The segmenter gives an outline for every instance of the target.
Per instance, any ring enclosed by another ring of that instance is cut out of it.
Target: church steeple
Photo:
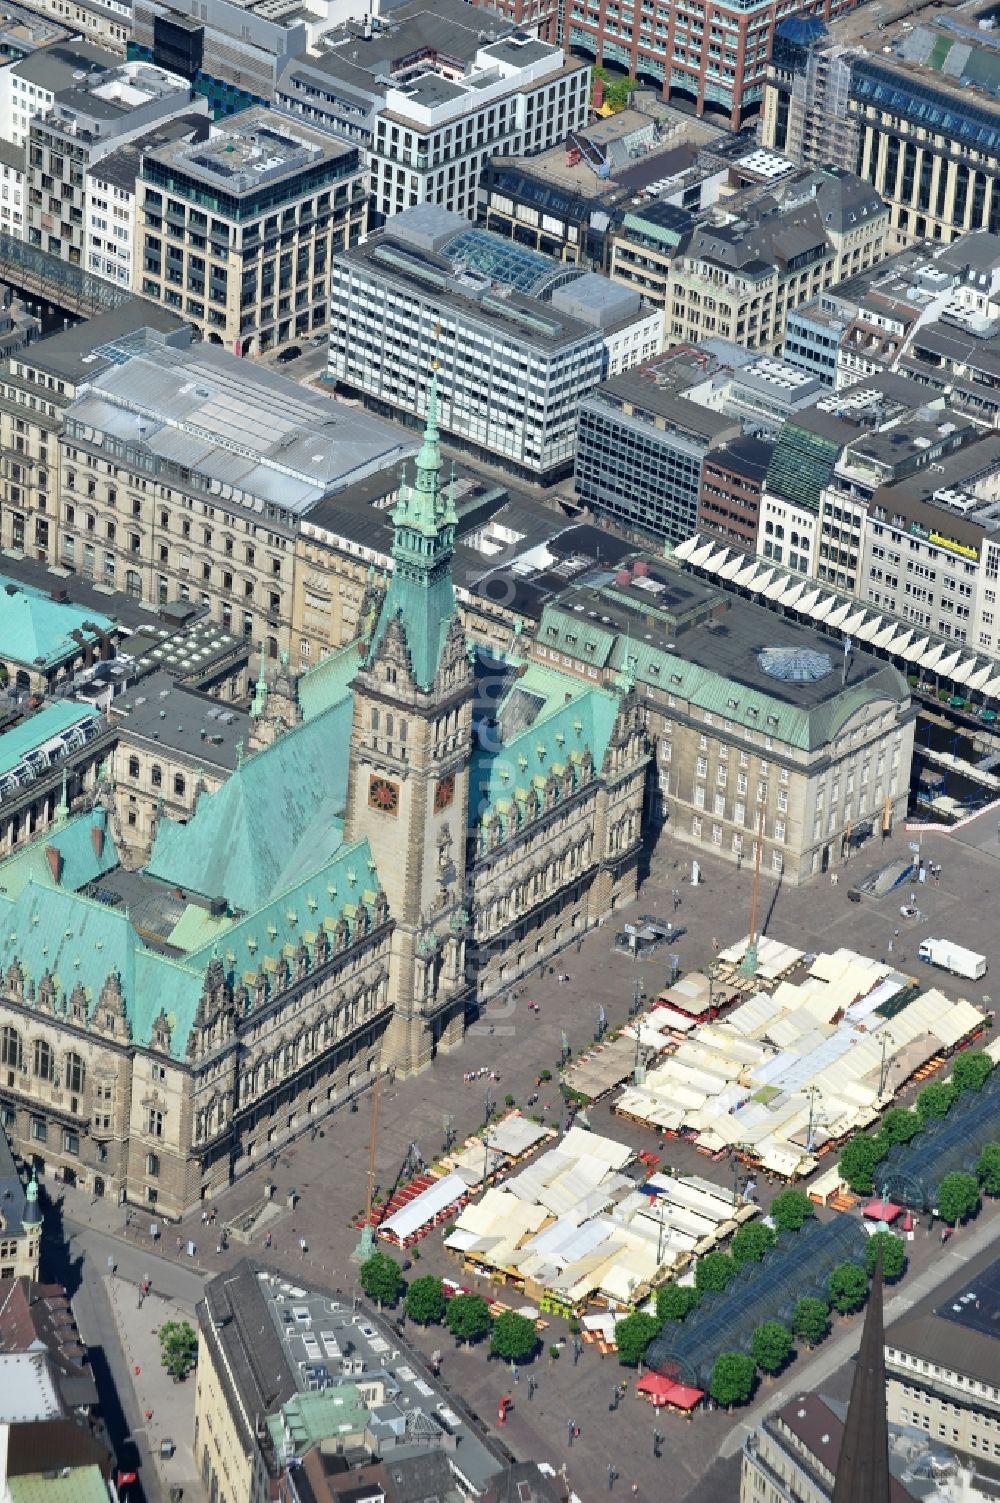
[[[880,1252],[871,1285],[838,1464],[832,1503],[889,1503],[890,1483],[884,1352],[882,1259]]]
[[[437,422],[438,379],[436,370],[431,378],[423,440],[416,457],[414,484],[409,486],[402,480],[393,514],[395,532],[392,551],[394,562],[393,574],[371,642],[368,662],[373,661],[389,623],[398,618],[406,644],[413,678],[420,689],[429,690],[436,679],[449,623],[455,611],[455,601],[451,570],[457,521],[454,503],[454,484],[441,488],[442,460]]]

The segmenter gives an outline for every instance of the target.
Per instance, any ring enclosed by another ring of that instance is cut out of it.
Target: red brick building
[[[774,447],[773,443],[742,435],[708,451],[703,461],[697,513],[697,530],[751,554],[755,552],[759,513],[764,482]]]
[[[562,45],[570,52],[659,88],[665,98],[737,129],[755,119],[761,110],[771,40],[776,23],[790,14],[818,16],[825,21],[854,9],[858,0],[808,0],[802,5],[790,0],[747,0],[741,5],[728,0],[564,0]],[[529,6],[529,0],[510,0],[512,4]]]
[[[559,21],[562,0],[471,0],[472,4],[499,14],[506,20],[536,33],[540,39],[554,44],[558,41]]]

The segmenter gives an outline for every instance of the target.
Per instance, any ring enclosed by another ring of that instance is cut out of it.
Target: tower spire
[[[68,793],[68,770],[64,763],[62,771],[61,790],[60,799],[55,811],[55,820],[59,823],[65,823],[69,816]]]
[[[451,572],[456,523],[453,485],[441,490],[440,479],[443,465],[438,430],[438,375],[436,367],[431,376],[422,442],[415,460],[415,474],[412,486],[401,485],[394,511],[393,573],[372,638],[369,661],[378,653],[388,622],[397,617],[407,644],[414,680],[422,689],[430,689],[437,675],[447,629],[456,607]]]
[[[263,640],[259,645],[260,661],[258,678],[256,682],[255,690],[250,709],[251,716],[256,719],[262,717],[265,711],[267,695],[267,684],[265,674],[265,650]]]
[[[890,1494],[884,1353],[882,1257],[880,1251],[870,1289],[831,1503],[889,1503]]]

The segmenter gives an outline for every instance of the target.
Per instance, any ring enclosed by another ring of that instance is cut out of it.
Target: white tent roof
[[[421,1229],[437,1215],[467,1194],[468,1186],[460,1174],[453,1173],[442,1177],[380,1224],[379,1232],[390,1232],[401,1242]]]

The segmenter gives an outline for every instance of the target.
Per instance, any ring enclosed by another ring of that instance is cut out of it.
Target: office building
[[[87,42],[113,53],[119,58],[124,58],[131,30],[132,8],[129,0],[35,0],[32,9],[60,23],[62,27]]]
[[[210,1493],[220,1503],[262,1503],[279,1494],[284,1503],[335,1503],[348,1497],[379,1499],[386,1503],[412,1503],[417,1497],[451,1503],[470,1498],[498,1499],[509,1484],[524,1503],[557,1503],[534,1463],[509,1463],[498,1443],[482,1430],[455,1395],[439,1387],[390,1321],[365,1306],[356,1312],[307,1286],[296,1293],[297,1320],[290,1322],[280,1279],[246,1259],[233,1271],[209,1281],[197,1311],[200,1334],[195,1417],[195,1461]],[[322,1344],[318,1357],[310,1356],[314,1340]]]
[[[984,347],[1000,315],[1000,238],[983,229],[963,234],[946,246],[919,245],[893,255],[864,273],[821,293],[817,299],[788,312],[783,354],[787,361],[818,376],[824,385],[840,391],[892,369],[916,369],[924,363],[914,355],[914,337],[919,331],[921,350],[926,333],[932,343],[944,324],[958,340],[965,336]],[[981,413],[984,422],[993,421],[990,410]],[[941,366],[928,349],[931,364]],[[982,401],[989,402],[988,392],[982,392]]]
[[[608,682],[628,664],[642,695],[656,768],[657,804],[650,817],[668,821],[671,840],[736,863],[754,860],[763,805],[762,872],[795,884],[844,861],[855,844],[907,809],[915,714],[906,680],[895,668],[861,650],[853,653],[847,675],[828,638],[697,579],[669,563],[641,557],[621,564],[608,584],[583,581],[544,607],[530,653],[542,663],[571,662],[580,676]],[[676,551],[686,559],[690,542]]]
[[[122,306],[33,343],[12,355],[0,370],[0,442],[6,459],[0,473],[0,539],[3,547],[29,553],[40,560],[57,559],[58,473],[58,439],[63,411],[75,395],[76,387],[91,379],[111,363],[105,351],[115,340],[148,324],[187,340],[182,322],[173,315],[132,298]]]
[[[435,361],[440,367],[440,424],[451,439],[486,461],[500,460],[516,474],[548,482],[568,473],[573,458],[578,400],[611,372],[631,367],[662,348],[662,311],[643,307],[636,293],[469,225],[459,215],[427,203],[395,217],[381,232],[333,263],[329,372],[346,392],[363,397],[376,410],[417,420],[426,408],[427,371]]]
[[[991,37],[976,30],[977,14],[964,5],[966,27],[933,13],[914,20],[907,10],[889,11],[879,25],[877,49],[871,45],[871,34],[849,17],[824,28],[798,25],[798,18],[784,23],[769,65],[762,140],[803,163],[834,162],[857,172],[881,194],[890,211],[890,248],[901,248],[926,240],[947,243],[968,229],[1000,230],[1000,192],[996,162],[1000,114],[996,101],[1000,67]]]
[[[25,231],[25,150],[3,139],[0,143],[0,233],[8,234],[16,239],[23,239]]]
[[[209,137],[210,121],[207,113],[186,112],[164,122],[153,130],[110,152],[87,168],[84,215],[84,266],[87,271],[130,290],[141,282],[136,263],[137,187],[144,153],[172,141],[203,142]]]
[[[564,0],[563,43],[576,53],[598,63],[606,63],[660,89],[664,98],[706,115],[735,130],[756,120],[761,108],[768,55],[775,26],[784,9],[776,0],[759,0],[742,6],[728,0],[710,5],[702,0],[681,9],[658,0],[635,13],[618,8],[614,0],[598,0],[585,6],[584,0]],[[854,0],[819,0],[807,9],[825,19],[852,11]]]
[[[56,94],[72,88],[81,81],[81,75],[92,78],[116,69],[121,59],[105,49],[78,39],[54,43],[31,51],[27,55],[0,68],[0,137],[18,147],[26,148],[30,123],[38,115],[44,115],[52,105]]]
[[[774,449],[774,443],[748,434],[726,440],[706,453],[703,461],[697,509],[697,532],[720,540],[751,554],[756,551],[758,530],[764,483]]]
[[[888,1414],[891,1422],[923,1431],[930,1445],[943,1444],[980,1464],[1000,1461],[1000,1369],[995,1322],[990,1319],[1000,1296],[1000,1265],[994,1248],[985,1250],[886,1329],[885,1344]]]
[[[174,141],[144,154],[138,192],[136,243],[141,262],[135,291],[188,317],[206,340],[242,354],[259,354],[308,336],[326,325],[330,268],[364,233],[367,200],[364,171],[358,148],[258,107],[225,124],[205,143]]]
[[[370,156],[373,224],[415,205],[433,202],[469,218],[476,217],[480,174],[492,154],[520,156],[549,148],[588,122],[590,69],[555,46],[457,0],[412,0],[392,11],[389,23],[373,28],[369,21],[350,23],[326,36],[319,57],[298,57],[283,70],[277,97],[281,108],[310,117],[318,124],[360,140]]]
[[[70,87],[58,92],[46,113],[33,117],[29,127],[26,176],[27,180],[26,240],[49,254],[76,266],[84,263],[87,180],[87,168],[120,145],[154,125],[193,108],[193,94],[184,80],[144,64],[124,63],[105,73],[81,78]]]
[[[486,227],[541,252],[594,270],[609,271],[615,235],[630,210],[664,204],[693,213],[713,202],[727,173],[721,165],[708,170],[699,167],[700,148],[718,134],[707,122],[689,119],[661,123],[647,94],[642,101],[643,109],[629,108],[578,129],[557,145],[529,157],[498,154],[485,163],[480,180],[479,219]],[[686,228],[690,222],[682,215],[674,220]]]
[[[283,11],[263,0],[244,5],[235,0],[134,0],[128,57],[143,60],[182,76],[198,94],[205,96],[214,119],[221,119],[252,106],[273,103],[278,76],[287,61],[307,49],[310,39],[309,14],[305,7],[295,4]]]
[[[59,441],[59,557],[62,565],[154,605],[179,601],[207,607],[223,630],[264,644],[271,661],[289,648],[294,539],[300,518],[327,495],[378,470],[397,466],[414,448],[380,420],[302,388],[286,378],[204,343],[178,348],[150,332],[122,341],[115,349],[116,362],[76,388],[75,400],[63,411]]]
[[[703,463],[707,452],[717,444],[740,434],[739,421],[689,400],[685,390],[690,381],[690,353],[672,352],[607,382],[582,398],[579,406],[574,481],[579,500],[593,515],[608,518],[630,535],[678,542],[695,531]]]
[[[784,176],[773,188],[749,194],[743,203],[699,223],[682,238],[667,272],[666,332],[670,342],[697,342],[709,335],[719,335],[752,349],[781,351],[787,311],[814,298],[825,288],[865,270],[884,256],[888,213],[875,191],[851,172],[838,168],[822,168]]]

